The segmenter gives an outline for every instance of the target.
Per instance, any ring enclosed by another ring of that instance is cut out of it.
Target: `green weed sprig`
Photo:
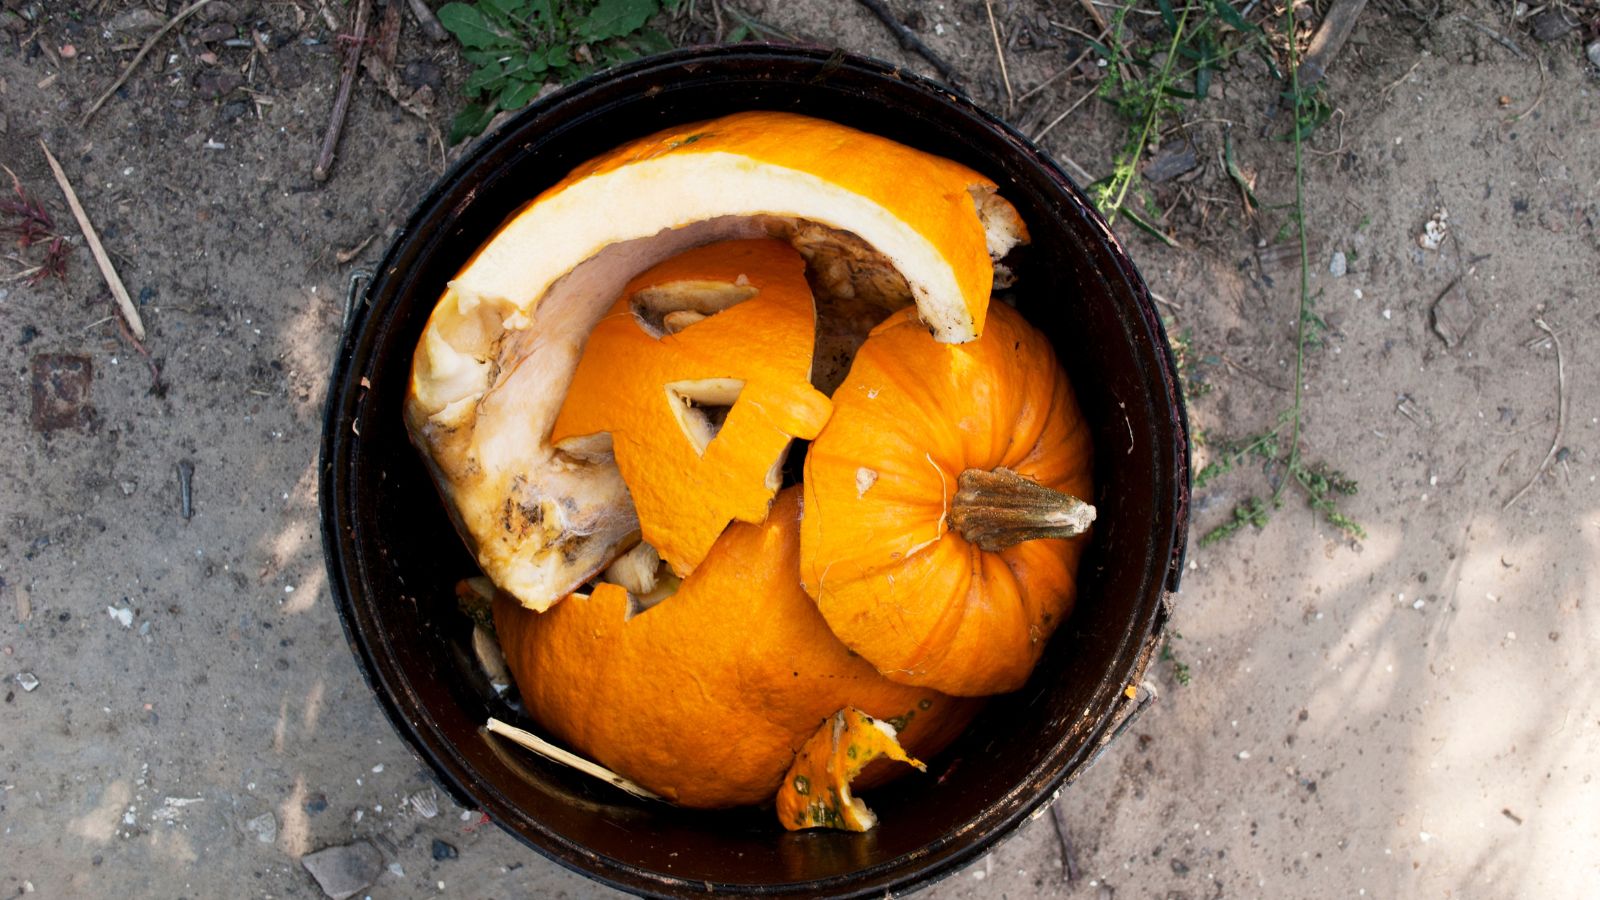
[[[462,43],[464,58],[476,67],[462,88],[467,95],[478,99],[464,108],[452,124],[450,143],[481,133],[499,111],[518,109],[530,102],[548,81],[570,82],[605,67],[671,48],[670,40],[645,24],[662,9],[674,10],[681,0],[479,0],[449,3],[438,10],[439,21]]]

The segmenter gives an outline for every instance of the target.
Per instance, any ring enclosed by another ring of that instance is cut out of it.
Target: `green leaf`
[[[727,34],[725,42],[731,44],[739,43],[749,36],[750,31],[747,26],[740,24]]]
[[[1260,27],[1249,23],[1243,17],[1227,0],[1209,0],[1213,10],[1225,23],[1240,31],[1247,33],[1261,33]]]
[[[495,48],[515,46],[515,41],[494,28],[476,7],[461,3],[450,3],[438,10],[437,15],[442,25],[453,34],[465,48]]]
[[[461,88],[466,95],[477,95],[493,89],[505,78],[506,74],[504,67],[497,61],[473,71]]]
[[[556,68],[566,67],[571,61],[568,46],[558,44],[550,47],[545,55],[545,62],[549,67]]]
[[[491,121],[497,111],[493,105],[469,104],[458,113],[452,124],[448,139],[450,144],[454,145],[467,138],[481,134]]]
[[[538,93],[544,85],[538,82],[517,82],[507,86],[498,97],[497,104],[501,110],[514,111],[527,105]]]
[[[586,40],[597,41],[628,35],[642,27],[648,19],[658,11],[658,0],[600,0],[579,28]]]
[[[519,20],[528,14],[529,0],[478,0],[480,8],[492,10],[511,20]]]
[[[1195,79],[1195,91],[1196,99],[1205,99],[1207,95],[1212,76],[1212,70],[1207,67],[1202,67],[1196,72]]]
[[[1177,20],[1171,5],[1170,0],[1156,0],[1160,13],[1161,18],[1169,33],[1177,33]]]
[[[505,49],[495,49],[491,50],[463,50],[462,57],[477,67],[495,66],[500,65],[507,61],[517,51]]]
[[[653,28],[644,28],[632,40],[632,45],[643,54],[663,53],[672,49],[672,44],[669,38],[661,32]],[[735,32],[742,31],[748,35],[749,29],[745,26],[741,25],[736,28]],[[728,42],[733,43],[738,41],[730,36]]]

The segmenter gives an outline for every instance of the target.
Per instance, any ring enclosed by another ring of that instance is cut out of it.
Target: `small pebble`
[[[1330,276],[1337,278],[1344,277],[1347,272],[1347,259],[1345,254],[1341,251],[1335,251],[1332,255],[1329,267]]]
[[[457,848],[449,843],[437,838],[432,841],[431,851],[434,861],[442,861],[455,859],[459,856],[459,852]]]
[[[39,686],[40,682],[38,678],[31,672],[22,672],[15,675],[15,680],[24,692],[32,692]]]
[[[131,628],[133,619],[133,613],[131,609],[124,607],[119,607],[107,606],[107,612],[109,617],[126,629]]]
[[[268,812],[251,819],[245,823],[246,830],[254,834],[260,843],[270,844],[275,841],[278,828],[276,818],[272,813]]]
[[[1588,45],[1586,49],[1586,55],[1591,64],[1600,70],[1600,40],[1596,40]]]

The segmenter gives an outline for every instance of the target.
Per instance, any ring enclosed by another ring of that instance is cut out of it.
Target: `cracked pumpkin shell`
[[[804,584],[833,633],[892,680],[965,697],[1012,691],[1023,685],[1052,633],[1070,611],[1076,594],[1075,573],[1086,542],[1066,538],[1086,531],[1095,511],[1079,499],[1092,496],[1092,445],[1070,384],[1045,337],[1008,306],[995,304],[982,339],[962,345],[937,344],[911,316],[896,313],[874,329],[854,359],[849,375],[833,396],[834,416],[808,450],[804,471],[805,514],[801,532],[801,571]]]
[[[609,433],[617,465],[631,494],[644,539],[681,577],[698,565],[730,521],[761,522],[781,482],[781,464],[792,437],[814,438],[825,424],[832,403],[810,384],[815,316],[803,258],[787,244],[770,239],[713,243],[675,256],[632,280],[590,336],[549,440],[559,449],[569,439]]]
[[[502,596],[493,605],[497,632],[525,704],[543,728],[578,752],[674,802],[691,807],[716,808],[764,802],[773,796],[797,753],[824,719],[846,705],[903,725],[899,735],[908,752],[927,758],[965,729],[979,703],[890,682],[837,641],[798,584],[799,490],[780,491],[764,524],[733,523],[678,592],[628,619],[628,593],[617,585],[600,584],[590,596],[573,595],[543,614],[530,612]],[[876,776],[868,770],[857,786]]]
[[[532,609],[545,609],[599,571],[635,538],[639,526],[605,441],[558,451],[547,438],[586,337],[630,277],[683,250],[716,240],[765,236],[805,222],[863,242],[901,277],[921,316],[943,341],[967,341],[981,332],[997,259],[1027,237],[1024,225],[990,180],[963,166],[842,125],[788,113],[750,112],[670,129],[633,141],[581,166],[514,214],[453,278],[437,304],[417,346],[405,409],[408,430],[428,461],[447,507],[485,574]],[[883,279],[884,266],[865,266],[860,277]],[[846,264],[846,287],[858,267]]]

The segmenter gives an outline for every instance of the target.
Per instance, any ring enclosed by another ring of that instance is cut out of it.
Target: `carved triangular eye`
[[[802,257],[786,243],[758,238],[710,244],[671,257],[632,280],[589,337],[549,439],[553,445],[597,433],[611,433],[615,460],[639,517],[640,534],[680,577],[691,573],[731,521],[762,522],[781,481],[782,460],[792,438],[812,439],[820,432],[831,410],[831,400],[810,385],[816,317]]]
[[[720,431],[745,385],[744,380],[732,378],[713,378],[672,382],[665,385],[667,400],[680,427],[699,455],[704,457],[707,447]]]

